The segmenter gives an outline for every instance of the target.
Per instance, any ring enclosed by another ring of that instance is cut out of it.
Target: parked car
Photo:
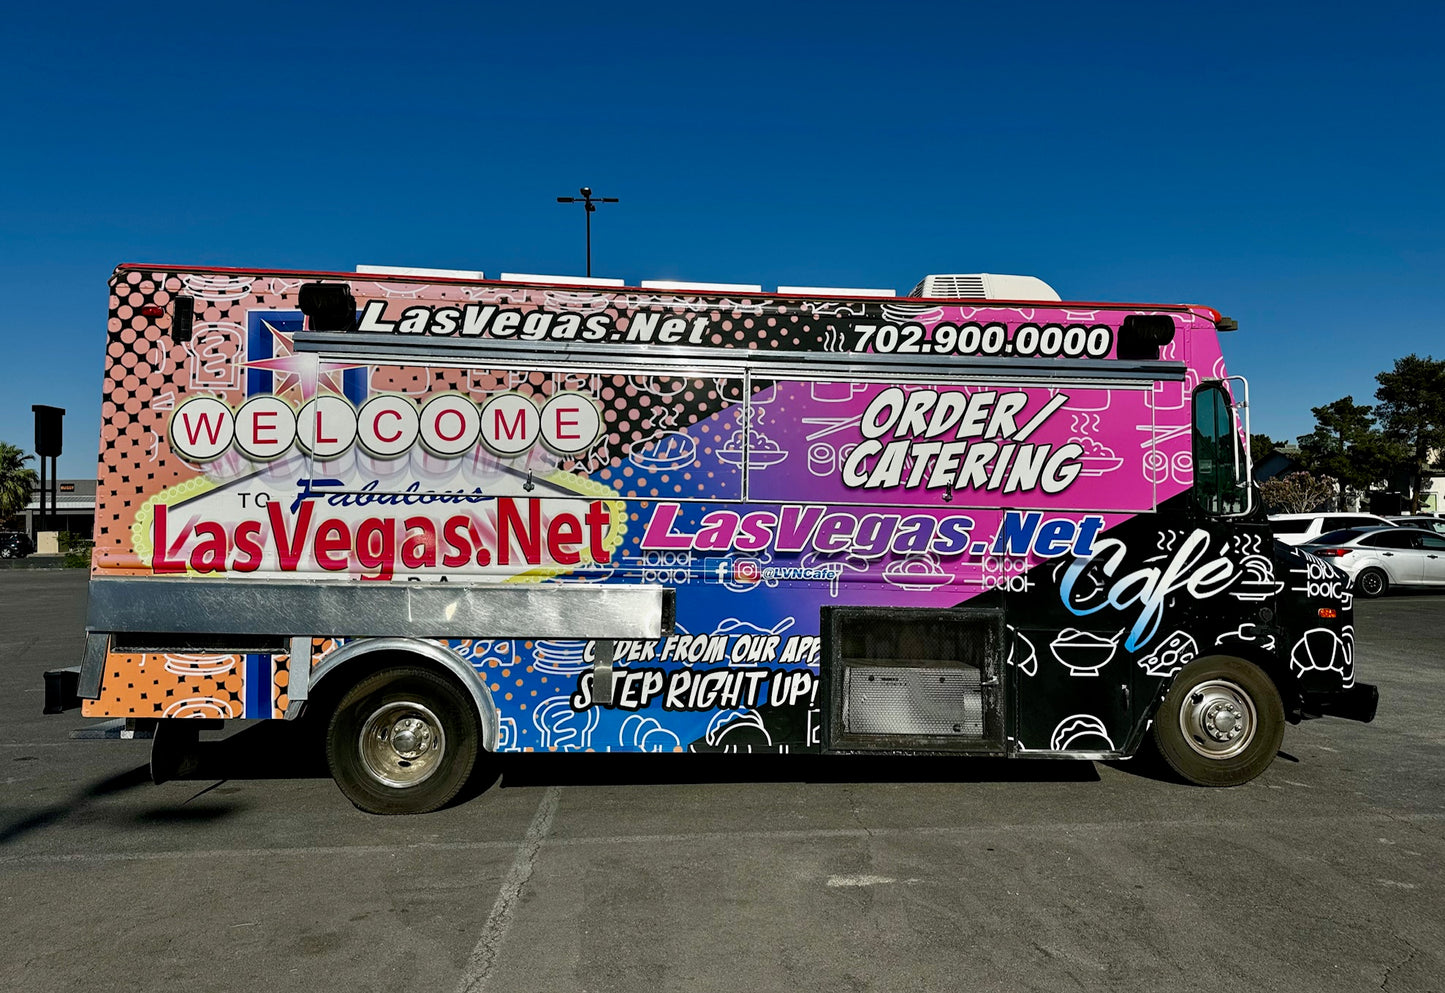
[[[1394,526],[1387,518],[1365,513],[1312,513],[1308,514],[1285,514],[1271,515],[1268,520],[1269,526],[1276,539],[1286,544],[1299,545],[1308,543],[1327,533],[1342,529]]]
[[[1391,586],[1445,586],[1445,536],[1420,529],[1389,526],[1341,529],[1321,536],[1315,541],[1302,546],[1302,550],[1321,557],[1340,568],[1352,578],[1354,591],[1367,598],[1382,596]]]
[[[1397,526],[1432,531],[1438,534],[1445,535],[1445,520],[1435,515],[1417,515],[1413,516],[1391,516],[1385,519]]]
[[[23,558],[35,552],[35,547],[28,535],[22,532],[0,532],[0,558]]]

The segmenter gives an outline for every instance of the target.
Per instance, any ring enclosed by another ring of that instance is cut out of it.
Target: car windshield
[[[1342,544],[1359,537],[1368,532],[1358,528],[1345,528],[1323,534],[1310,543],[1320,545],[1329,545]]]

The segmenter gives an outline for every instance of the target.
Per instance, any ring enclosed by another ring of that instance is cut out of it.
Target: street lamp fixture
[[[592,274],[590,238],[590,221],[591,215],[596,209],[595,203],[618,203],[620,199],[613,197],[593,197],[591,187],[583,187],[579,190],[581,197],[556,197],[558,203],[583,203],[586,222],[586,275],[590,278]]]

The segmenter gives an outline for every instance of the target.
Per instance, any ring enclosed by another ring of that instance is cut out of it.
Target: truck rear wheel
[[[1271,764],[1282,742],[1285,720],[1280,694],[1269,677],[1255,665],[1236,658],[1216,657],[1194,661],[1182,669],[1157,712],[1152,731],[1158,749],[1173,770],[1189,782],[1204,786],[1223,787],[1240,785],[1254,779]]]
[[[451,801],[466,784],[477,762],[480,737],[479,721],[469,698],[454,682],[424,667],[401,666],[377,671],[350,689],[341,699],[328,724],[326,746],[328,765],[339,788],[359,809],[376,814],[430,813]]]

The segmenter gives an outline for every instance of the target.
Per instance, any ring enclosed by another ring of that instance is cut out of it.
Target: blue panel
[[[271,695],[271,656],[267,654],[247,654],[245,658],[244,712],[242,716],[249,718],[268,718],[272,716]]]
[[[276,339],[266,325],[288,336],[304,328],[304,316],[298,311],[250,311],[247,316],[247,347],[245,359],[249,362],[276,357]],[[245,396],[273,393],[274,388],[274,375],[270,370],[249,368],[246,372]]]
[[[346,370],[343,374],[343,392],[345,396],[352,404],[358,408],[366,401],[368,392],[369,367]]]

